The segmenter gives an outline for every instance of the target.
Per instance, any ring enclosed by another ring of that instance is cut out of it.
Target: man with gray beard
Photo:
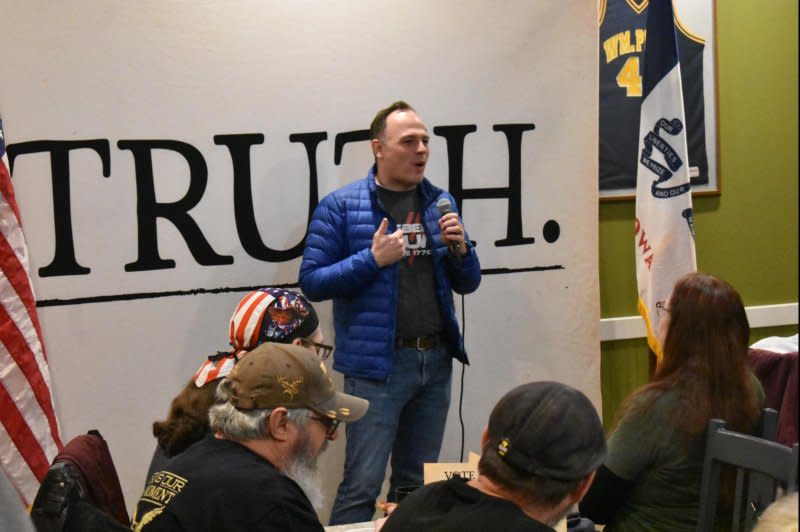
[[[282,530],[322,532],[323,528],[314,510],[315,505],[322,505],[321,493],[315,477],[318,456],[336,436],[338,423],[356,421],[364,415],[369,403],[365,400],[336,391],[324,365],[314,352],[297,345],[264,343],[244,357],[218,387],[215,405],[208,411],[212,434],[173,458],[149,479],[133,517],[132,530],[156,531],[181,530],[257,531]]]

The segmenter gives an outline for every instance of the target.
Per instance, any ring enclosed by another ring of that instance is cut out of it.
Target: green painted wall
[[[798,302],[798,4],[796,0],[719,0],[717,4],[717,46],[720,196],[693,198],[698,268],[726,279],[739,290],[746,306]],[[602,317],[636,315],[636,288],[633,237],[634,201],[600,203],[600,272]],[[649,363],[644,339],[603,342],[601,368],[605,424],[610,424],[622,398],[647,380]],[[752,330],[753,340],[772,335],[797,334],[798,326]]]

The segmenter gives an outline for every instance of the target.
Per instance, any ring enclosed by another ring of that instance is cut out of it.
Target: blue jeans
[[[384,381],[344,377],[344,392],[370,400],[370,406],[365,416],[357,422],[346,425],[346,448],[343,480],[339,486],[330,519],[330,525],[369,521],[375,513],[375,501],[381,490],[388,460],[391,452],[391,473],[388,500],[393,501],[397,487],[423,485],[423,463],[437,461],[442,442],[450,399],[452,368],[452,359],[445,345],[440,345],[422,352],[412,348],[395,348],[392,374]]]

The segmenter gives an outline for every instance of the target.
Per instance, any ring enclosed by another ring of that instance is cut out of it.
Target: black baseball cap
[[[562,383],[547,381],[524,384],[513,389],[500,399],[490,415],[488,431],[491,440],[497,442],[497,447],[486,451],[498,453],[502,460],[515,470],[539,477],[561,481],[579,480],[598,468],[604,461],[606,454],[606,443],[603,428],[596,410],[588,398],[580,391]]]

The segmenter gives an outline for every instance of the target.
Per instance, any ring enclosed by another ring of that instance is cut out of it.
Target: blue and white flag
[[[649,346],[661,363],[662,347],[656,335],[663,310],[676,281],[682,276],[697,269],[696,263],[690,182],[681,77],[672,5],[670,0],[649,0],[644,61],[644,88],[641,106],[636,198],[635,243],[638,293],[638,309],[645,321]]]

